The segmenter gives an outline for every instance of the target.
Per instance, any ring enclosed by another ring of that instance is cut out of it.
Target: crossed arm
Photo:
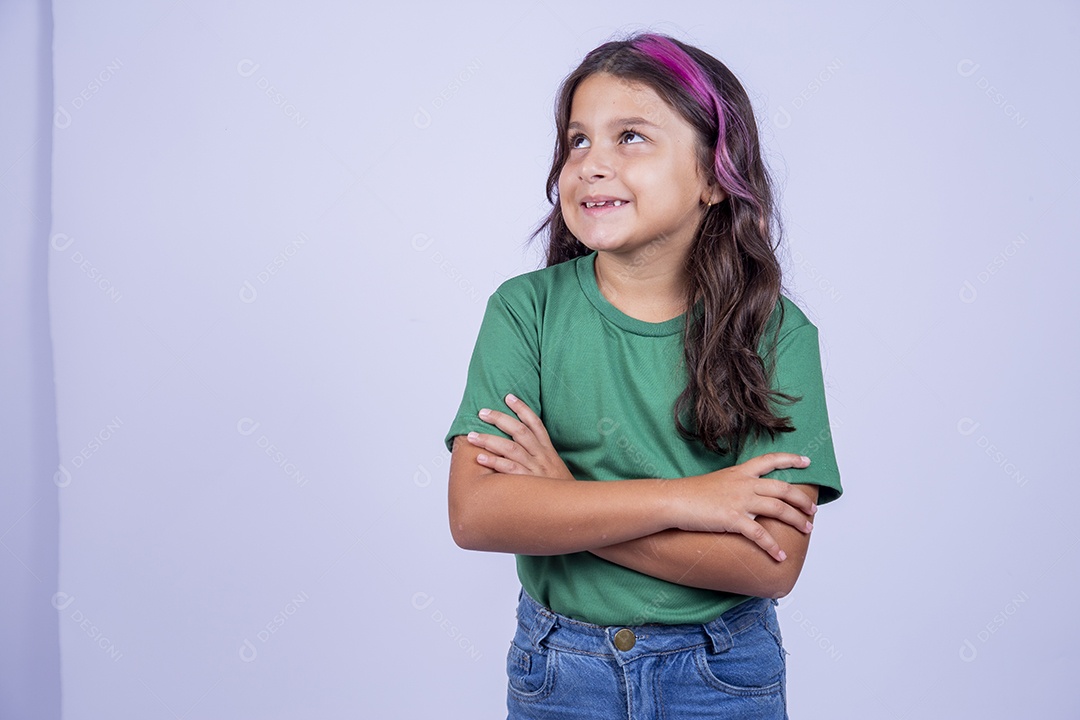
[[[634,479],[612,482],[576,482],[555,451],[539,418],[521,401],[508,396],[508,403],[520,419],[492,410],[484,419],[511,435],[512,440],[488,434],[455,437],[450,472],[449,505],[451,531],[457,544],[463,548],[540,555],[589,551],[602,558],[652,576],[685,585],[763,597],[781,597],[792,589],[805,559],[817,493],[815,485],[794,485],[760,476],[778,468],[807,466],[805,457],[776,452],[721,471],[676,480]]]
[[[786,553],[786,559],[778,563],[753,542],[741,534],[698,532],[670,529],[606,547],[595,548],[590,551],[604,559],[661,579],[682,585],[763,597],[783,597],[791,591],[801,571],[808,548],[809,534],[796,530],[782,521],[758,516],[757,522],[776,538]],[[804,493],[813,503],[818,494],[816,485],[796,485],[797,490]]]

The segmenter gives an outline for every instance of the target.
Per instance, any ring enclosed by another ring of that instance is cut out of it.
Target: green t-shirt
[[[454,437],[473,431],[510,437],[495,426],[476,416],[483,406],[517,417],[503,401],[507,392],[517,395],[541,418],[559,455],[578,481],[687,477],[722,469],[768,452],[781,451],[808,455],[813,463],[806,469],[779,470],[768,476],[790,482],[819,484],[819,505],[835,500],[842,492],[827,415],[817,329],[791,301],[781,296],[784,312],[775,363],[774,388],[802,398],[799,402],[774,406],[782,415],[789,416],[796,431],[748,440],[737,456],[710,452],[699,441],[687,442],[676,432],[673,415],[674,402],[688,382],[682,358],[684,315],[657,324],[632,318],[611,304],[600,292],[594,275],[596,252],[505,280],[489,298],[470,363],[463,399],[444,441],[451,451]],[[529,595],[558,613],[594,624],[704,623],[746,600],[747,596],[685,586],[661,580],[583,552],[549,556],[516,555],[518,576]],[[771,339],[777,312],[762,341]]]

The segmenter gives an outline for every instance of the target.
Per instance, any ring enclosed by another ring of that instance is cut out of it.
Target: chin
[[[597,240],[596,238],[584,237],[574,233],[574,237],[583,245],[590,250],[599,252],[610,251],[616,251],[620,249],[621,243],[617,241],[613,241]]]

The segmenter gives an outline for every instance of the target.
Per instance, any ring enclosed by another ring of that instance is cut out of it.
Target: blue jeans
[[[724,718],[786,720],[786,656],[775,611],[776,600],[754,597],[706,624],[605,626],[578,621],[554,612],[520,590],[516,632],[507,654],[508,696],[508,720],[524,718],[610,720]]]

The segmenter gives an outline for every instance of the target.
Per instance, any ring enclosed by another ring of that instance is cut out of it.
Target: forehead
[[[633,116],[645,118],[660,126],[681,118],[653,88],[642,82],[605,73],[595,73],[582,80],[577,86],[571,99],[570,122],[576,124],[588,124],[593,117],[602,118],[607,116],[626,117]]]

